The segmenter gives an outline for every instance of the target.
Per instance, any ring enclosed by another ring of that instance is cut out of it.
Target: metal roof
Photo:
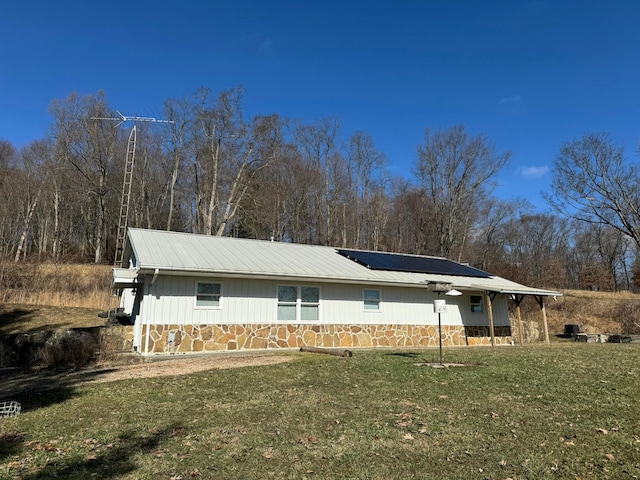
[[[142,273],[153,273],[157,269],[164,274],[182,274],[208,276],[287,279],[300,281],[367,284],[374,285],[399,285],[426,288],[429,283],[437,282],[450,283],[453,288],[467,290],[485,290],[509,294],[513,293],[535,295],[562,295],[558,292],[527,287],[496,276],[481,278],[468,276],[433,274],[369,269],[339,254],[337,248],[330,247],[211,236],[174,232],[130,228],[125,249],[125,261],[132,252],[136,260],[136,270]]]

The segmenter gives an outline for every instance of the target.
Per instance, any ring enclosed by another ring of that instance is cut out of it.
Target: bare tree
[[[569,268],[573,267],[573,280],[575,288],[584,288],[602,290],[618,290],[622,285],[622,288],[631,288],[630,270],[632,261],[629,248],[631,243],[630,238],[611,226],[574,221],[575,225],[572,229],[573,248],[571,250],[573,261],[566,262]]]
[[[36,141],[22,148],[20,154],[22,169],[23,182],[21,190],[24,201],[24,206],[22,214],[23,219],[21,231],[14,258],[14,262],[18,262],[22,254],[27,252],[27,243],[32,222],[33,217],[40,199],[44,184],[43,177],[45,173],[44,165],[48,163],[51,152],[50,145],[44,141]]]
[[[562,146],[554,164],[553,179],[551,188],[553,195],[546,195],[547,201],[566,216],[588,223],[597,223],[610,226],[629,236],[640,249],[640,176],[637,164],[631,164],[626,161],[623,147],[615,145],[605,133],[590,133],[577,140],[569,141]]]
[[[15,245],[14,237],[17,226],[15,222],[15,213],[19,207],[16,204],[20,193],[15,189],[15,177],[18,172],[14,164],[16,160],[17,154],[15,147],[9,142],[5,140],[0,140],[0,253],[6,257]]]
[[[171,161],[170,179],[168,183],[168,205],[169,209],[166,224],[166,230],[171,230],[173,222],[173,218],[176,201],[176,187],[179,175],[190,154],[190,149],[192,142],[192,136],[196,127],[194,125],[197,106],[189,99],[170,99],[165,102],[164,106],[165,116],[174,123],[167,124],[166,132],[168,133],[168,151]]]
[[[478,206],[478,223],[475,230],[473,241],[476,250],[475,263],[480,269],[489,271],[503,261],[505,250],[505,237],[507,226],[522,213],[531,213],[534,209],[530,203],[522,199],[516,199],[512,201],[505,201],[491,197]]]
[[[484,135],[470,136],[463,126],[455,126],[446,130],[432,131],[426,128],[424,142],[417,147],[417,158],[415,173],[420,183],[423,193],[430,201],[434,208],[433,221],[437,231],[437,237],[440,256],[449,257],[455,254],[459,257],[464,250],[464,245],[476,211],[475,205],[495,188],[494,178],[511,157],[511,151],[497,152],[495,147]]]
[[[385,244],[387,250],[414,254],[432,254],[437,248],[437,244],[434,240],[436,236],[433,221],[433,209],[431,203],[423,193],[421,189],[411,185],[407,179],[401,178],[392,178],[388,204],[388,212],[389,220],[386,225]]]
[[[330,244],[335,242],[336,238],[334,228],[335,224],[334,217],[338,211],[341,203],[339,198],[340,182],[344,177],[344,165],[342,156],[338,153],[338,140],[340,128],[340,123],[337,118],[325,118],[312,124],[298,124],[295,133],[298,147],[302,153],[304,161],[309,162],[310,166],[316,170],[322,180],[313,190],[310,206],[315,216],[312,226],[313,230],[309,243]]]
[[[570,239],[568,222],[561,217],[545,214],[531,214],[512,219],[506,226],[504,257],[507,263],[507,268],[494,270],[494,273],[501,274],[519,282],[536,286],[545,286],[562,287],[566,277],[566,272],[559,261],[568,247]],[[562,272],[557,271],[562,266]]]
[[[351,173],[351,189],[353,200],[350,206],[354,218],[353,222],[354,235],[353,246],[360,248],[371,248],[373,243],[379,243],[381,213],[380,208],[371,208],[380,206],[380,196],[384,189],[384,180],[383,172],[387,161],[385,156],[377,150],[371,135],[363,131],[358,131],[349,137],[349,165]]]
[[[109,185],[109,174],[112,170],[117,151],[121,151],[117,148],[118,131],[112,123],[94,119],[98,117],[112,117],[113,114],[109,108],[103,91],[93,95],[88,95],[81,97],[74,92],[64,100],[53,100],[50,110],[54,117],[54,136],[65,162],[72,166],[75,171],[78,188],[82,188],[90,201],[90,208],[81,205],[85,225],[92,225],[89,241],[93,247],[95,263],[99,263],[103,259],[107,226],[108,195],[118,191]]]
[[[200,105],[197,117],[198,132],[194,134],[196,147],[193,182],[195,194],[196,230],[204,234],[222,236],[235,216],[256,172],[268,165],[278,153],[273,150],[269,151],[269,137],[277,128],[277,116],[257,116],[249,123],[244,121],[241,105],[243,90],[240,86],[223,92],[211,103],[209,90],[205,89],[199,91]]]

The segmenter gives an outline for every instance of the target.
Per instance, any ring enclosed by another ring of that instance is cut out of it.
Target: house
[[[121,306],[132,322],[127,329],[134,350],[142,354],[207,352],[221,350],[296,348],[303,346],[342,347],[407,347],[445,345],[512,344],[508,302],[515,301],[517,308],[525,296],[534,296],[541,306],[547,339],[544,299],[560,293],[527,287],[456,262],[434,257],[376,252],[140,229],[128,229],[122,268],[114,268],[112,287],[122,292]]]

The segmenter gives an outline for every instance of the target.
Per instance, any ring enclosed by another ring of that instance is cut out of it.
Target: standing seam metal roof
[[[137,268],[143,272],[153,272],[156,268],[165,273],[231,276],[249,276],[255,278],[284,278],[353,283],[378,284],[397,284],[416,287],[425,287],[428,282],[450,282],[454,288],[541,295],[561,295],[557,292],[527,287],[496,276],[488,278],[376,270],[370,269],[340,255],[334,247],[318,246],[212,236],[132,228],[128,230],[128,242],[137,260]]]

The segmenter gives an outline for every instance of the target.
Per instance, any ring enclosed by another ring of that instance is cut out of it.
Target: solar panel
[[[481,278],[490,278],[491,275],[481,270],[449,260],[441,258],[412,255],[380,252],[338,249],[339,254],[353,261],[370,269],[377,270],[395,271],[430,274],[438,274],[458,276],[465,276]]]

